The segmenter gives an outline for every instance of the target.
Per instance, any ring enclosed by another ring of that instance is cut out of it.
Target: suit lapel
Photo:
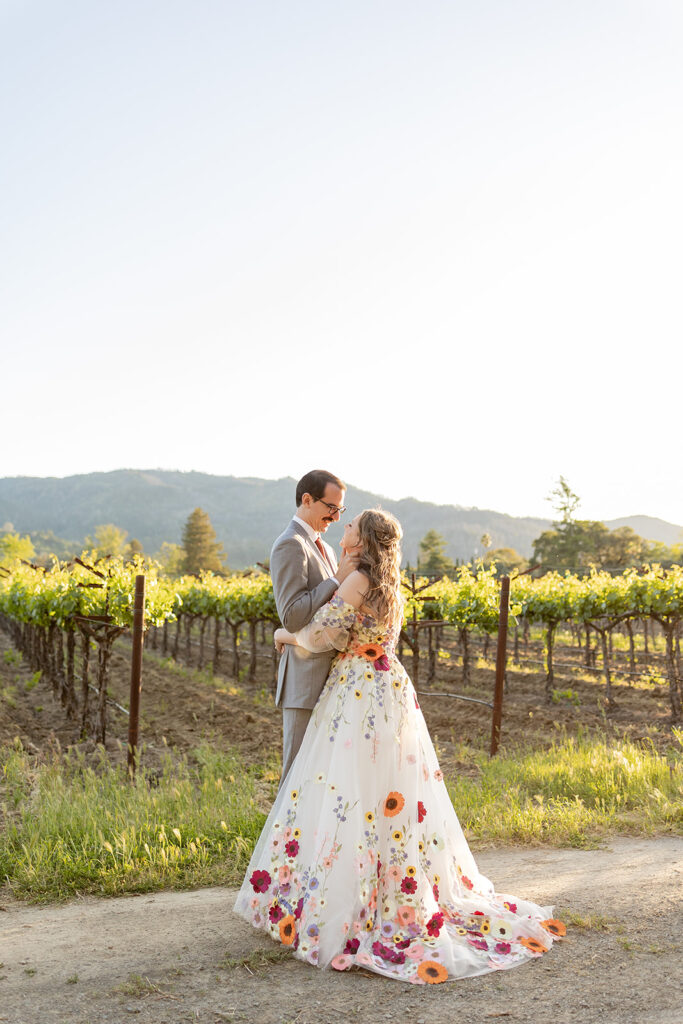
[[[323,567],[325,574],[325,578],[330,578],[334,573],[332,566],[321,554],[314,542],[310,537],[306,530],[292,519],[292,527],[296,533],[304,538],[309,550],[315,557],[319,565]]]

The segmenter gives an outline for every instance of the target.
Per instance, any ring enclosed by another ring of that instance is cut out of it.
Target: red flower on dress
[[[501,941],[496,944],[495,948],[495,952],[501,954],[506,955],[510,953],[511,949],[510,943]]]
[[[439,912],[433,914],[427,923],[426,928],[429,935],[435,937],[439,935],[442,927],[443,927],[444,917],[443,913]]]
[[[404,877],[401,883],[401,891],[408,894],[414,894],[417,890],[417,883],[414,878]]]
[[[469,890],[473,890],[473,883],[467,876],[463,875],[461,877],[462,884]]]
[[[285,851],[288,857],[295,857],[299,850],[299,844],[297,840],[292,839],[285,844]]]
[[[374,668],[379,671],[388,671],[390,668],[390,663],[386,655],[387,654],[382,654],[378,659],[374,661]]]
[[[486,940],[482,938],[473,938],[469,937],[468,941],[473,947],[482,950],[488,950],[488,944]]]
[[[417,804],[418,812],[418,822],[421,823],[424,819],[426,815],[426,809],[424,804],[422,801],[418,801],[418,806]]]
[[[280,921],[285,915],[285,914],[281,907],[277,904],[272,904],[269,910],[269,918],[271,922],[276,923]]]
[[[439,899],[439,889],[437,884],[435,883],[433,886],[433,893],[435,901],[438,903]]]
[[[272,881],[271,876],[268,871],[262,870],[255,870],[250,878],[250,882],[255,892],[262,893],[266,892]]]

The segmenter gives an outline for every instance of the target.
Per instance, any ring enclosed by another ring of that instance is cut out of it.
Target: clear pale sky
[[[491,508],[517,515],[552,515],[546,496],[561,473],[583,500],[579,514],[593,519],[646,513],[683,524],[681,449],[683,226],[683,6],[679,0],[491,0],[446,2],[158,0],[5,0],[0,7],[0,234],[0,475],[63,475],[127,467],[156,467],[264,477],[298,476],[313,466],[328,467],[352,483],[388,495]]]

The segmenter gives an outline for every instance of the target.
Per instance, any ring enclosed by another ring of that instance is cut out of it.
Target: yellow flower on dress
[[[392,834],[392,838],[397,842],[401,840],[402,838],[402,832],[399,830],[395,830]]]
[[[371,823],[375,820],[375,816],[373,812],[370,811],[365,814],[365,820],[370,823]]]
[[[361,699],[363,695],[362,696],[362,691],[355,689],[354,691],[354,695],[357,699]]]

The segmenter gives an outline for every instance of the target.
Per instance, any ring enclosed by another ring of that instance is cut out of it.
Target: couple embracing
[[[357,966],[412,984],[431,984],[507,969],[542,955],[565,930],[547,908],[495,891],[491,882],[479,872],[454,811],[412,683],[395,654],[402,622],[400,524],[391,514],[376,508],[357,513],[345,526],[340,562],[320,535],[344,513],[345,486],[337,476],[318,469],[305,475],[296,487],[296,515],[272,548],[271,567],[276,604],[283,627],[274,636],[281,655],[276,701],[283,707],[283,770],[280,788],[253,854],[234,909],[309,964],[345,970]]]

